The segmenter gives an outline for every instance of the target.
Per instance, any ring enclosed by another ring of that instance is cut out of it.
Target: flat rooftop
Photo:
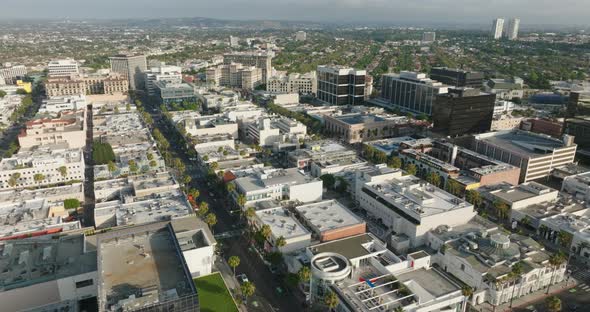
[[[559,149],[566,147],[562,141],[551,137],[547,135],[533,133],[519,130],[507,131],[493,132],[484,134],[476,135],[474,139],[480,140],[499,147],[506,150],[523,155],[532,157],[545,155]]]
[[[549,187],[536,182],[529,182],[514,186],[505,184],[497,185],[496,187],[497,189],[490,192],[489,193],[494,196],[503,200],[508,203],[512,203],[533,198],[538,196],[545,195],[550,193],[554,193],[555,197],[553,198],[556,199],[559,192],[556,190]]]
[[[296,185],[308,183],[317,180],[309,175],[302,172],[298,168],[282,169],[260,168],[258,169],[254,169],[252,174],[239,178],[235,180],[236,185],[238,186],[246,192],[260,190],[275,185]]]
[[[339,229],[365,223],[364,221],[353,213],[347,208],[335,200],[330,200],[306,205],[298,206],[294,209],[318,232],[322,232]]]
[[[0,291],[23,287],[90,272],[97,271],[96,252],[86,252],[84,235],[48,236],[44,236],[25,239],[2,241],[0,243]]]
[[[418,285],[432,296],[432,298],[441,296],[460,290],[460,287],[452,282],[434,269],[423,269],[414,270],[397,276],[398,280],[404,283],[410,283],[416,286]],[[422,296],[419,301],[426,302],[429,298],[423,298],[428,296]],[[421,293],[415,292],[419,295]]]
[[[461,199],[414,176],[404,176],[381,182],[367,183],[362,191],[375,198],[382,198],[379,201],[387,202],[386,206],[401,208],[404,210],[420,217],[426,217],[444,213],[454,210],[468,207],[472,205]]]
[[[102,273],[99,277],[99,310],[121,309],[123,311],[132,311],[153,304],[186,296],[194,293],[192,281],[188,275],[185,266],[176,248],[175,237],[169,226],[156,223],[118,231],[111,237],[105,236],[99,238],[98,249],[98,255],[99,267]]]
[[[373,243],[375,241],[374,237],[367,233],[359,235],[324,243],[310,247],[309,248],[314,255],[325,252],[331,252],[339,254],[347,258],[348,259],[352,259],[369,255],[371,252],[366,248],[362,245]]]
[[[192,208],[187,201],[182,192],[178,190],[168,192],[156,193],[146,197],[138,197],[134,198],[134,202],[128,203],[118,204],[116,208],[116,215],[117,225],[126,225],[139,224],[157,221],[162,221],[185,216],[192,213]]]
[[[386,121],[386,119],[382,117],[375,115],[371,115],[351,114],[347,114],[349,115],[335,116],[331,116],[334,118],[348,124],[353,125],[357,124],[374,123],[382,122]]]
[[[282,236],[286,239],[298,237],[306,235],[311,235],[311,233],[290,214],[288,214],[286,210],[282,208],[274,208],[266,210],[256,211],[257,218],[263,223],[270,226],[274,237],[278,238]]]

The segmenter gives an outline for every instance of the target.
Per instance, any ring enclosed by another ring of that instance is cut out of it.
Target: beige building
[[[206,71],[206,77],[207,83],[217,86],[221,86],[246,89],[253,89],[262,83],[263,74],[262,73],[262,69],[252,66],[246,67],[238,63],[230,63],[232,64],[221,65],[211,68]]]
[[[71,148],[81,148],[85,146],[86,136],[86,124],[85,119],[86,109],[75,111],[62,112],[58,118],[43,118],[30,121],[26,123],[26,127],[21,132],[18,137],[20,147],[24,150],[39,146],[60,144],[64,144]]]
[[[115,74],[109,75],[71,76],[67,77],[49,78],[45,83],[46,92],[48,97],[58,96],[104,94],[120,94],[127,93],[129,88],[129,83],[126,77]]]
[[[317,90],[317,77],[316,72],[312,72],[305,74],[300,74],[294,73],[287,76],[279,77],[272,77],[268,79],[267,84],[267,91],[275,93],[288,93],[311,94],[316,94]]]
[[[274,56],[274,52],[235,52],[223,55],[223,64],[230,65],[228,64],[237,63],[241,64],[245,66],[253,66],[262,69],[262,78],[263,84],[271,74],[272,70],[272,59]]]
[[[354,113],[345,115],[331,116],[324,116],[325,125],[325,129],[330,133],[345,141],[350,144],[358,143],[371,140],[376,140],[393,136],[397,127],[401,124],[409,123],[406,117],[383,116],[371,114],[362,114]]]

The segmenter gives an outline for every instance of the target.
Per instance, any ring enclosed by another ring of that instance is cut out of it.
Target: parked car
[[[237,278],[241,285],[242,284],[246,282],[250,282],[249,281],[247,277],[246,274],[240,274],[236,276],[238,277]]]

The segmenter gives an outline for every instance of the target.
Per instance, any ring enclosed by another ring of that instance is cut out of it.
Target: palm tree
[[[387,163],[388,167],[397,169],[400,168],[401,168],[401,159],[398,157],[392,157],[390,158],[389,158]]]
[[[461,186],[457,181],[449,179],[447,183],[447,188],[448,192],[458,197],[461,191]]]
[[[554,296],[551,296],[547,298],[546,297],[545,301],[547,308],[548,311],[553,312],[560,312],[561,310],[561,301],[558,297]]]
[[[520,287],[522,287],[522,281],[520,281],[523,271],[523,267],[521,262],[517,262],[512,266],[510,275],[514,281],[520,280],[519,294],[520,292]],[[512,289],[512,293],[510,299],[510,308],[512,308],[512,306],[514,295],[514,291],[516,287],[516,285],[514,285]]]
[[[324,301],[324,302],[328,308],[332,311],[338,306],[339,300],[336,294],[332,291],[331,291],[325,296]]]
[[[280,248],[281,247],[285,246],[286,244],[286,239],[282,236],[278,237],[275,243],[276,247]]]
[[[493,205],[496,211],[496,213],[499,219],[503,220],[503,219],[507,218],[508,214],[508,212],[510,209],[508,205],[502,201],[496,200]]]
[[[198,215],[202,217],[203,216],[204,216],[208,213],[209,209],[208,203],[203,201],[199,204]]]
[[[441,177],[436,172],[432,172],[427,176],[426,181],[438,187],[440,186],[441,181]]]
[[[190,195],[196,200],[200,195],[200,191],[197,189],[191,188],[189,191],[189,195]]]
[[[230,183],[227,184],[226,187],[227,192],[230,193],[234,191],[235,189],[235,184],[230,182]]]
[[[572,241],[572,234],[569,233],[565,231],[561,230],[558,234],[558,240],[561,246],[569,249],[570,246]]]
[[[247,202],[246,197],[244,194],[239,194],[237,197],[237,204],[241,207],[243,207],[246,203]]]
[[[256,288],[255,287],[251,282],[247,281],[248,282],[244,282],[241,286],[241,290],[242,294],[245,298],[245,302],[246,302],[248,297],[252,296],[255,292]]]
[[[272,231],[269,225],[266,224],[262,226],[260,230],[260,233],[265,240],[268,240],[272,233]]]
[[[548,294],[554,277],[555,272],[559,266],[561,266],[566,260],[565,254],[562,254],[564,253],[560,251],[557,253],[552,255],[549,259],[549,263],[553,270],[547,289],[546,294]]]
[[[393,312],[404,312],[404,310],[402,306],[396,306],[398,307],[394,308]]]
[[[217,225],[217,218],[215,214],[214,213],[211,213],[207,214],[205,222],[208,224],[212,232],[213,232],[213,227],[216,223]]]
[[[244,215],[248,221],[249,220],[250,220],[255,216],[256,212],[255,208],[253,207],[248,207],[245,212]]]
[[[473,204],[476,208],[480,206],[482,204],[482,200],[481,196],[478,191],[472,190],[470,190],[466,192],[466,199],[469,203]]]
[[[309,267],[308,266],[304,266],[298,271],[297,276],[299,281],[303,283],[307,283],[310,280],[311,276],[311,271]]]
[[[65,178],[67,175],[67,167],[65,166],[60,166],[58,169],[59,173],[60,171],[61,176]]]
[[[233,270],[233,274],[235,277],[235,269],[240,263],[240,258],[237,256],[230,256],[228,260],[228,264]]]
[[[413,164],[410,163],[406,164],[405,168],[404,168],[408,175],[413,175],[415,176],[417,172],[417,167]]]
[[[116,165],[113,163],[115,162],[109,161],[107,165],[108,171],[112,173],[117,169]]]

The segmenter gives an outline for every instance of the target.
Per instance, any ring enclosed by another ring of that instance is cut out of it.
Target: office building
[[[352,212],[336,200],[328,200],[319,202],[296,206],[295,209],[297,215],[303,223],[312,230],[313,236],[313,240],[319,240],[321,243],[366,233],[366,224],[364,220]]]
[[[584,201],[590,202],[590,171],[570,176],[564,178],[562,185],[562,191],[563,191],[574,196],[574,197]]]
[[[361,208],[365,210],[370,216],[380,219],[384,226],[396,233],[392,238],[392,243],[397,250],[405,250],[409,248],[424,245],[427,232],[433,230],[442,225],[451,227],[464,224],[473,218],[476,214],[472,205],[457,197],[414,176],[409,175],[403,176],[402,170],[394,170],[383,174],[359,173],[357,177],[355,196]]]
[[[287,162],[289,167],[296,167],[308,171],[311,169],[312,163],[317,162],[345,163],[354,161],[357,157],[356,151],[345,146],[335,141],[323,141],[319,142],[314,142],[306,143],[306,147],[298,149],[289,153],[287,157]]]
[[[205,116],[180,118],[177,123],[177,127],[184,127],[187,134],[196,137],[203,137],[215,135],[226,134],[230,135],[234,138],[237,138],[238,134],[238,124],[220,116],[211,115],[213,116]]]
[[[496,79],[496,78],[488,80],[484,85],[485,92],[496,94],[496,98],[499,100],[507,100],[509,101],[516,98],[520,99],[524,97],[524,79],[517,77],[514,77],[506,79]]]
[[[444,67],[432,67],[430,74],[430,78],[436,81],[438,81],[450,86],[459,87],[466,87],[478,89],[482,87],[483,83],[484,76],[482,72],[469,71],[461,69],[457,69]]]
[[[80,76],[76,75],[48,78],[45,82],[45,88],[48,97],[55,97],[83,95],[104,94],[124,94],[128,92],[129,84],[128,80],[123,76],[116,74],[111,74],[109,75],[92,75]]]
[[[437,95],[447,93],[449,88],[442,83],[426,77],[426,74],[403,71],[399,74],[386,74],[382,76],[382,90],[379,99],[374,103],[389,109],[398,109],[404,112],[409,112],[415,114],[419,114],[432,115],[434,102]]]
[[[181,67],[177,66],[165,65],[163,64],[158,67],[153,67],[145,73],[145,82],[146,90],[149,96],[155,96],[157,92],[155,83],[158,81],[164,81],[168,83],[182,83],[182,71]]]
[[[550,175],[553,168],[562,166],[573,162],[576,151],[577,145],[573,143],[574,137],[565,134],[561,140],[545,135],[518,130],[511,131],[503,131],[481,134],[473,136],[470,148],[477,152],[493,158],[521,168],[520,177],[520,182],[527,182]]]
[[[230,47],[234,48],[239,47],[239,43],[240,39],[239,37],[231,36],[229,38],[229,43]]]
[[[451,88],[448,93],[436,95],[435,104],[432,111],[434,131],[450,136],[462,135],[472,133],[482,133],[490,130],[492,121],[496,96],[494,94],[482,93],[479,89],[463,88]]]
[[[43,100],[39,110],[39,113],[57,114],[63,111],[74,111],[84,109],[87,107],[86,98],[84,95],[77,95],[75,96],[58,96]]]
[[[262,69],[262,82],[265,83],[272,73],[272,59],[274,56],[274,52],[236,52],[232,53],[224,54],[223,59],[223,64],[228,65],[235,63],[241,64],[247,67],[253,66]]]
[[[235,201],[241,195],[245,196],[246,204],[241,208],[245,209],[256,202],[274,200],[280,200],[298,201],[305,203],[317,201],[322,199],[323,185],[322,180],[311,176],[302,172],[296,168],[285,169],[265,168],[258,168],[253,171],[237,178],[233,182],[235,185],[235,191],[231,193]]]
[[[350,144],[358,143],[366,141],[380,139],[398,135],[396,128],[408,125],[409,121],[406,117],[387,115],[365,114],[352,113],[343,115],[327,116],[324,117],[325,129],[329,133]]]
[[[546,134],[555,137],[560,137],[563,133],[564,122],[563,118],[550,119],[548,118],[530,118],[532,119],[523,120],[520,127],[522,130],[529,131],[536,133]]]
[[[367,74],[365,70],[359,70],[338,66],[318,66],[317,71],[317,98],[326,103],[333,105],[359,105],[364,103],[366,84],[366,78]]]
[[[461,286],[437,269],[431,267],[433,256],[422,250],[409,254],[404,259],[390,251],[382,241],[368,233],[310,246],[306,250],[306,255],[311,267],[310,294],[310,302],[323,302],[326,294],[333,292],[338,298],[338,305],[335,310],[345,312],[398,311],[410,311],[431,312],[440,311],[457,312],[464,311],[466,303],[461,291]]]
[[[434,32],[424,32],[422,36],[422,42],[425,43],[431,43],[436,41],[436,33]]]
[[[509,20],[508,27],[506,31],[506,38],[509,40],[516,40],[518,37],[520,23],[520,19],[516,18],[513,18]]]
[[[276,118],[271,118],[261,117],[256,120],[246,124],[246,138],[251,141],[261,146],[271,146],[285,142],[299,142],[300,139],[304,139],[307,134],[307,127],[303,124],[295,120],[286,117]]]
[[[0,68],[0,80],[3,79],[5,84],[16,84],[17,80],[22,80],[27,74],[27,70],[25,65],[13,65],[9,63],[5,63],[4,67]]]
[[[500,18],[498,18],[493,21],[491,33],[492,38],[496,40],[500,39],[502,37],[504,24],[504,19]]]
[[[28,150],[34,147],[52,145],[57,145],[66,146],[69,148],[83,148],[86,144],[87,129],[86,116],[86,109],[84,106],[81,110],[75,111],[66,111],[60,112],[56,118],[41,118],[32,120],[25,123],[25,127],[18,136],[19,145],[22,150]]]
[[[580,117],[566,118],[564,126],[564,133],[575,136],[575,142],[581,149],[590,148],[590,116],[578,116]]]
[[[63,60],[53,60],[49,62],[47,66],[48,72],[48,77],[68,77],[74,75],[79,75],[79,69],[77,61],[70,59],[65,59]]]
[[[567,104],[567,110],[569,117],[573,117],[581,115],[583,116],[590,115],[590,92],[586,91],[572,91],[569,96]]]
[[[316,72],[309,72],[311,73],[303,74],[293,73],[286,76],[280,77],[271,77],[267,82],[266,91],[274,93],[285,93],[289,94],[293,93],[313,95],[317,94],[317,76]]]
[[[263,69],[253,66],[244,66],[241,64],[233,63],[231,64],[226,64],[208,68],[206,72],[206,79],[207,83],[216,86],[220,86],[245,89],[253,89],[263,83]]]
[[[111,71],[122,75],[128,79],[130,88],[131,90],[135,90],[144,88],[144,74],[147,70],[147,63],[145,55],[120,54],[109,58],[110,59]]]
[[[311,232],[305,227],[288,211],[284,208],[279,206],[280,207],[275,207],[256,211],[254,220],[253,221],[255,227],[259,229],[265,225],[269,226],[271,230],[271,234],[266,243],[266,249],[279,251],[283,253],[287,253],[303,249],[309,246],[311,241]],[[279,238],[283,238],[285,243],[284,246],[277,246],[277,241]]]
[[[154,82],[155,94],[158,98],[160,102],[167,105],[174,104],[179,104],[183,102],[187,102],[196,103],[197,99],[195,91],[193,86],[186,83],[171,83],[163,80]]]

